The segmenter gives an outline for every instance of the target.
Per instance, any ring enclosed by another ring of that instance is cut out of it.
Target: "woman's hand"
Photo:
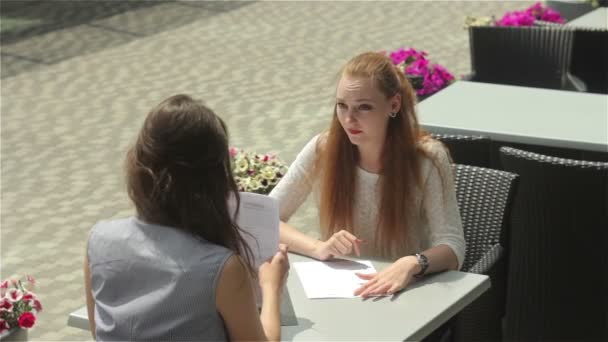
[[[391,265],[389,267],[378,273],[368,274],[356,273],[356,275],[362,279],[370,280],[354,292],[354,295],[364,297],[379,295],[391,295],[405,288],[410,282],[414,274],[418,273],[420,267],[416,258],[411,256],[407,256],[397,260]]]
[[[281,291],[285,284],[289,270],[289,263],[287,253],[287,246],[283,244],[279,244],[279,251],[270,259],[259,266],[258,273],[260,287],[276,291]]]
[[[326,241],[320,241],[315,249],[314,256],[320,260],[327,260],[337,256],[341,256],[350,254],[354,251],[357,256],[360,256],[359,244],[364,242],[352,234],[345,230],[340,230],[339,232],[335,233]]]

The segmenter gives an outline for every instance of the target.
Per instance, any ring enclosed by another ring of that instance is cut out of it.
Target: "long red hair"
[[[416,97],[414,90],[403,74],[393,64],[390,58],[380,53],[368,52],[355,57],[344,66],[340,75],[361,78],[370,78],[387,99],[401,93],[401,106],[395,117],[389,120],[381,158],[380,187],[381,195],[375,241],[376,249],[381,251],[381,255],[387,257],[394,256],[406,247],[410,230],[411,210],[416,207],[414,194],[421,189],[421,174],[420,169],[422,156],[427,154],[418,146],[421,139],[429,139],[428,134],[421,130],[415,112]],[[356,173],[358,158],[357,148],[350,141],[339,121],[334,106],[334,115],[328,132],[319,141],[316,168],[321,178],[320,207],[320,224],[323,235],[327,238],[337,231],[343,229],[353,232],[353,215]]]

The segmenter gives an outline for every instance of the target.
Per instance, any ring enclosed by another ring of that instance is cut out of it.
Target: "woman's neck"
[[[379,174],[382,168],[382,145],[377,145],[369,144],[367,145],[361,145],[357,146],[358,151],[359,155],[359,166],[367,172]]]

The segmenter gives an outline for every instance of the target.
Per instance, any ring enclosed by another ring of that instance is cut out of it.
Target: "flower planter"
[[[424,77],[421,75],[406,75],[406,77],[414,89],[415,90],[417,90],[422,89],[424,80]]]
[[[568,21],[572,20],[593,10],[594,9],[591,3],[587,1],[581,0],[546,0],[545,3],[547,6],[557,11]]]
[[[27,341],[28,339],[28,329],[14,328],[11,329],[0,334],[0,339],[2,342],[17,341]]]

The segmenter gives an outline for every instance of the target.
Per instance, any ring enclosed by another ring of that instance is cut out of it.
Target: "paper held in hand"
[[[264,262],[276,254],[278,250],[279,240],[279,208],[278,201],[274,198],[264,195],[245,192],[240,192],[240,205],[239,214],[236,221],[238,225],[245,233],[241,234],[251,249],[253,256],[253,264],[255,271]],[[234,201],[230,201],[230,208],[234,213]]]
[[[370,260],[355,260],[335,259],[330,261],[324,261],[296,262],[294,265],[306,294],[309,299],[331,298],[355,298],[354,291],[367,282],[359,277],[354,273],[362,273],[366,274],[377,273]]]

